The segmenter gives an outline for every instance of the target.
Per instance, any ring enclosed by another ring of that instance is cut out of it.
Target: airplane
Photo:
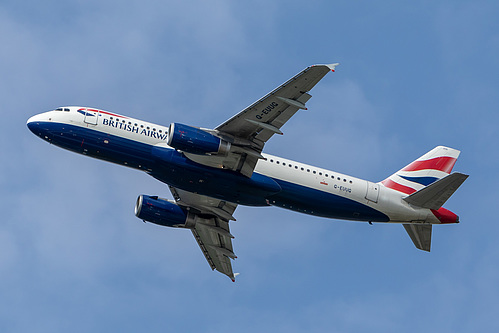
[[[461,151],[440,145],[380,182],[371,182],[322,168],[263,153],[264,144],[275,134],[282,135],[282,126],[300,110],[307,110],[306,103],[311,97],[309,91],[329,72],[334,72],[338,63],[324,65],[315,65],[308,67],[254,103],[213,129],[203,128],[177,123],[166,126],[151,123],[115,113],[89,107],[69,106],[38,114],[28,119],[27,126],[36,135],[54,145],[78,153],[143,171],[169,186],[173,201],[154,195],[139,195],[135,205],[135,215],[141,220],[164,226],[190,229],[210,266],[235,281],[231,260],[236,258],[233,248],[229,222],[235,220],[233,215],[237,205],[256,206],[275,206],[306,214],[327,218],[369,222],[396,223],[402,224],[416,247],[429,253],[433,225],[459,223],[459,217],[442,206],[469,176],[458,172],[451,173]]]

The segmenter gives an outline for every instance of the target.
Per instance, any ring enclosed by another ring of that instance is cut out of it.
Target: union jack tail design
[[[450,174],[460,153],[458,150],[442,146],[438,146],[403,168],[381,182],[384,186],[406,194],[411,194]]]

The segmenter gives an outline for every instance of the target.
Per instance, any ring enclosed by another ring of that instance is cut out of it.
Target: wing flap
[[[305,104],[311,97],[307,92],[311,90],[329,71],[334,69],[338,64],[330,65],[316,65],[308,67],[280,86],[275,89],[228,120],[217,127],[216,130],[239,138],[254,140],[256,135],[262,131],[269,132],[256,140],[261,144],[268,140],[275,132],[261,127],[257,124],[246,121],[246,119],[252,120],[270,125],[278,129],[295,114],[298,109],[306,109]]]
[[[195,227],[191,230],[195,238],[212,270],[216,270],[226,275],[234,281],[235,277],[230,259],[235,259],[236,257],[233,251],[231,240],[230,234],[227,223],[227,230],[221,226],[216,226],[214,221],[213,225],[208,226],[204,223],[196,223]],[[214,229],[215,228],[225,230],[226,235],[219,231]]]
[[[231,260],[236,258],[232,245],[232,239],[235,237],[230,233],[229,220],[235,220],[233,214],[237,206],[236,204],[224,201],[210,197],[178,189],[174,187],[169,187],[177,204],[188,209],[188,211],[196,215],[195,223],[190,227],[194,237],[211,268],[220,272],[235,281],[235,275],[232,268]]]

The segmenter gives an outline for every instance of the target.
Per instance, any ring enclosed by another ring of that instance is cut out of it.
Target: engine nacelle
[[[223,140],[216,136],[201,129],[178,123],[172,123],[169,128],[167,143],[170,146],[174,148],[188,153],[204,155],[204,154],[221,155],[226,155],[230,148],[230,143]]]
[[[142,220],[164,226],[173,227],[182,227],[187,228],[191,227],[189,222],[192,220],[189,213],[174,203],[164,199],[159,198],[155,196],[140,195],[137,200],[135,207],[135,215]]]

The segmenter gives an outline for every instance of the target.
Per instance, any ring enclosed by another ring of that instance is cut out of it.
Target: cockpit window
[[[58,108],[54,111],[63,111],[63,109],[62,108]]]
[[[64,108],[65,113],[66,112],[69,112],[71,110],[68,108]]]

